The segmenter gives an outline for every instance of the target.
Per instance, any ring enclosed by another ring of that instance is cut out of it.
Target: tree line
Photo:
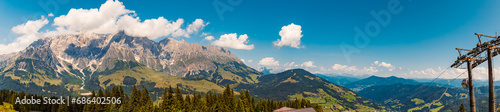
[[[121,104],[76,104],[70,103],[70,107],[65,104],[56,105],[48,104],[15,104],[16,100],[18,97],[22,99],[25,96],[30,99],[32,95],[36,99],[43,99],[43,96],[21,92],[16,92],[9,90],[0,90],[0,106],[4,102],[12,104],[14,109],[22,112],[33,111],[40,111],[65,112],[69,111],[76,112],[88,111],[105,112],[129,112],[138,111],[161,112],[186,112],[213,112],[217,111],[230,112],[271,112],[282,107],[298,108],[313,107],[317,112],[322,112],[322,107],[316,104],[311,104],[307,99],[297,99],[286,101],[276,101],[271,98],[263,99],[250,95],[248,90],[242,90],[238,93],[236,93],[227,85],[222,94],[220,94],[209,92],[202,96],[201,93],[182,94],[178,86],[174,89],[170,86],[164,89],[163,93],[157,101],[153,101],[148,90],[145,87],[139,88],[134,85],[131,90],[130,94],[126,94],[121,86],[115,86],[110,89],[102,90],[99,89],[97,93],[93,90],[90,97],[121,97]]]

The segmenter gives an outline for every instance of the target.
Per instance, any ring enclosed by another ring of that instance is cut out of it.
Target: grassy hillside
[[[304,98],[309,100],[313,103],[319,104],[323,107],[326,107],[325,110],[336,111],[367,111],[372,110],[379,109],[375,104],[365,99],[346,88],[339,86],[329,82],[302,69],[293,69],[281,73],[275,74],[265,75],[259,78],[259,83],[255,84],[246,84],[240,85],[235,89],[249,89],[251,94],[257,95],[257,97],[266,98],[273,98],[276,100],[291,100],[297,98]]]
[[[220,86],[224,86],[227,84],[229,84],[233,86],[240,84],[247,84],[258,83],[258,79],[256,79],[262,75],[262,74],[254,69],[247,66],[239,63],[233,62],[234,63],[224,64],[217,64],[216,62],[217,68],[215,71],[207,71],[209,72],[204,71],[200,71],[200,73],[195,75],[190,75],[186,76],[186,78],[193,79],[205,79],[209,80],[214,83],[215,83]]]
[[[20,58],[14,63],[5,68],[0,74],[0,89],[7,89],[20,92],[21,91],[42,95],[77,95],[83,93],[87,93],[93,90],[102,89],[114,86],[124,86],[124,88],[129,88],[135,84],[140,86],[144,86],[154,94],[157,94],[170,85],[175,87],[177,85],[181,86],[182,91],[187,93],[198,92],[207,93],[205,92],[212,91],[216,93],[221,93],[224,88],[205,79],[191,79],[174,76],[156,71],[141,64],[134,61],[127,61],[112,59],[106,60],[115,64],[112,69],[99,70],[93,73],[87,67],[80,71],[75,69],[69,64],[69,72],[63,71],[59,73],[47,65],[42,61],[29,58]],[[84,80],[84,90],[80,89]],[[80,79],[79,77],[85,78],[85,80]]]
[[[451,102],[462,101],[468,101],[468,90],[461,88],[450,88],[434,86],[428,86],[426,89],[425,85],[413,85],[399,84],[395,84],[391,85],[376,86],[370,87],[358,92],[358,94],[379,104],[387,108],[399,110],[425,111],[429,111],[433,110],[436,111],[443,109],[451,108],[456,105],[445,106],[453,103]],[[475,95],[478,99],[478,97],[484,97],[488,95],[488,91],[487,87],[479,87],[475,89]],[[495,91],[500,92],[498,87]],[[454,108],[457,110],[459,108]],[[421,92],[418,94],[416,93]],[[460,104],[457,105],[460,106]]]
[[[14,109],[13,107],[12,104],[5,102],[3,102],[1,106],[0,104],[0,112],[19,112],[15,110]]]
[[[211,91],[217,93],[222,93],[223,87],[204,79],[189,79],[175,76],[156,71],[150,68],[146,67],[141,64],[134,61],[112,60],[115,65],[112,69],[99,70],[91,75],[88,75],[89,81],[87,81],[85,86],[86,90],[95,90],[117,86],[124,86],[124,88],[129,88],[134,85],[146,87],[153,95],[159,95],[163,90],[163,88],[167,88],[169,86],[174,86],[178,85],[184,93],[189,93],[198,92],[205,93]]]
[[[67,95],[71,94],[72,88],[77,87],[82,83],[78,76],[65,71],[61,71],[61,73],[56,72],[56,70],[52,68],[48,64],[43,61],[30,58],[19,58],[13,63],[4,68],[0,73],[0,89],[7,89],[17,91],[22,91],[44,95]]]

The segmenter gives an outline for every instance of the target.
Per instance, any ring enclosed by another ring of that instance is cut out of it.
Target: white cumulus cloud
[[[193,24],[188,25],[188,28],[187,26],[186,31],[187,29],[186,34],[191,34],[195,32],[197,32],[202,29],[207,25],[209,24],[209,22],[205,22],[201,19],[197,19],[193,22],[191,23]],[[190,35],[186,35],[188,36]]]
[[[301,26],[300,25],[296,25],[292,23],[290,25],[284,26],[282,27],[280,32],[279,33],[280,37],[281,35],[281,39],[277,39],[279,40],[273,42],[274,45],[278,47],[289,46],[295,48],[300,48],[304,46],[300,46],[301,42],[301,40],[300,40],[303,35],[302,34]]]
[[[42,18],[38,20],[33,21],[29,21],[23,24],[18,25],[14,27],[10,30],[13,30],[11,31],[17,34],[33,34],[38,33],[39,30],[49,22],[46,18],[42,16]]]
[[[315,66],[313,61],[308,61],[303,63],[302,62],[301,66],[304,67],[312,68],[317,67],[316,64]]]
[[[159,17],[156,19],[147,19],[142,22],[136,15],[134,11],[125,8],[122,2],[110,0],[108,0],[98,9],[71,9],[68,14],[59,16],[54,19],[54,25],[57,26],[57,30],[61,33],[87,32],[107,34],[108,33],[113,33],[119,30],[124,30],[128,35],[144,37],[147,37],[151,39],[156,39],[163,36],[182,37],[190,37],[189,35],[193,33],[197,32],[204,28],[204,27],[209,24],[201,19],[197,19],[189,25],[184,29],[180,27],[184,24],[184,20],[180,18],[175,21],[168,20],[163,17]]]
[[[209,23],[201,19],[197,19],[183,28],[184,23],[184,19],[180,18],[174,21],[165,19],[164,17],[160,17],[151,19],[146,19],[142,21],[133,10],[126,9],[124,4],[117,0],[108,0],[98,8],[84,9],[82,8],[78,9],[72,8],[67,14],[56,17],[53,20],[53,24],[54,30],[42,32],[37,32],[50,21],[43,17],[39,20],[29,21],[21,25],[15,26],[11,31],[18,34],[22,34],[22,36],[17,38],[13,42],[6,45],[0,45],[0,54],[10,53],[12,52],[19,51],[25,48],[34,41],[41,37],[52,36],[62,34],[77,33],[81,32],[88,33],[111,34],[119,30],[124,30],[126,34],[134,36],[147,37],[153,40],[163,36],[180,37],[185,37],[189,38],[191,34],[199,32]],[[51,13],[47,16],[52,17],[55,15]]]
[[[267,58],[263,58],[258,64],[264,66],[279,66],[279,61],[277,61],[272,57],[265,57]]]
[[[232,34],[227,34],[221,35],[219,39],[212,42],[212,45],[216,45],[222,47],[230,48],[235,49],[251,50],[255,47],[254,46],[253,44],[249,45],[245,45],[248,43],[248,37],[246,34],[240,35],[238,38],[236,33],[230,33]]]
[[[118,28],[116,22],[119,17],[128,14],[134,13],[136,12],[126,9],[122,2],[110,0],[108,0],[98,9],[94,8],[90,9],[71,9],[66,15],[62,15],[58,17],[54,18],[54,25],[59,26],[58,29],[64,33],[67,33],[81,31],[85,31],[97,33],[110,33],[115,32]]]
[[[22,50],[38,39],[39,39],[40,35],[41,35],[38,31],[49,22],[46,18],[42,16],[41,19],[32,21],[29,21],[23,24],[18,25],[14,27],[10,30],[13,30],[11,31],[17,34],[21,34],[21,36],[15,39],[13,42],[6,45],[2,44],[0,44],[0,54],[5,54],[13,52],[21,51]]]

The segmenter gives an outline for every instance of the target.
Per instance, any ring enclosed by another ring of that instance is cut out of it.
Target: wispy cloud
[[[260,60],[258,64],[264,66],[279,66],[279,61],[277,61],[273,58],[275,57],[265,57],[267,58],[262,58],[264,59]]]
[[[203,39],[210,41],[213,41],[211,40],[216,39],[212,36],[207,36]]]
[[[302,67],[313,68],[317,67],[316,64],[315,66],[313,61],[308,61],[301,64]]]

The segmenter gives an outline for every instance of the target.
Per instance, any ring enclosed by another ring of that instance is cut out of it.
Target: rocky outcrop
[[[201,71],[215,71],[218,64],[242,63],[239,58],[228,50],[224,48],[208,45],[202,46],[199,44],[191,44],[183,40],[179,41],[171,38],[166,38],[158,42],[155,42],[145,37],[134,37],[127,35],[122,31],[112,34],[95,34],[89,33],[60,35],[41,39],[33,43],[24,51],[0,56],[0,68],[7,67],[8,64],[18,57],[31,58],[43,61],[52,68],[56,69],[58,72],[65,71],[72,69],[88,69],[92,72],[99,70],[104,70],[114,68],[114,63],[110,63],[109,60],[117,59],[120,60],[134,60],[154,70],[177,76],[195,75]]]
[[[0,55],[0,70],[10,64],[18,58],[21,52],[15,52],[13,53],[12,53]]]

